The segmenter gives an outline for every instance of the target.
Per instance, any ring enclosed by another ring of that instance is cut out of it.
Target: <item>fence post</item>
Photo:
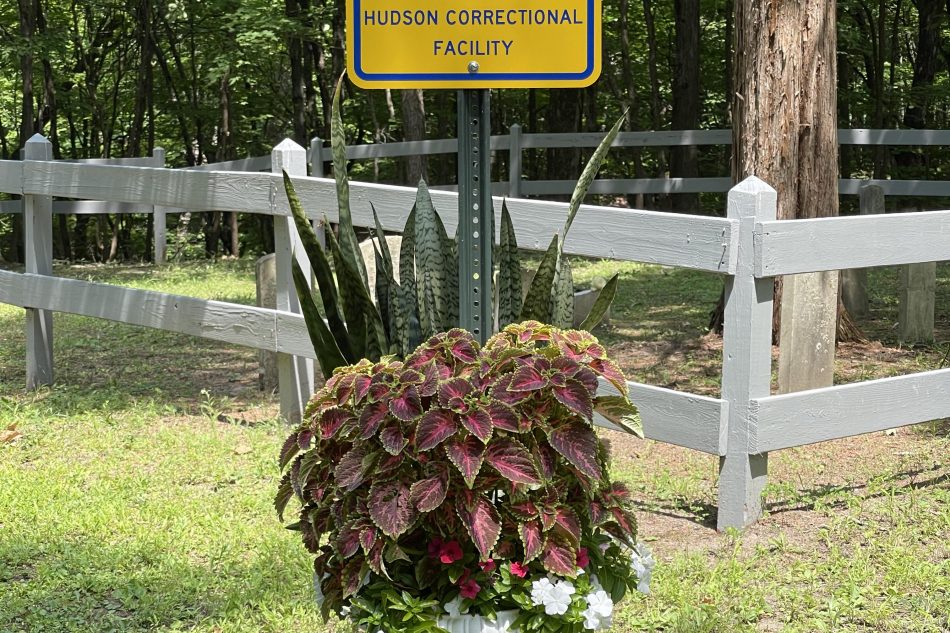
[[[53,244],[52,239],[52,196],[28,194],[22,197],[25,244],[25,272],[40,275],[52,275]],[[34,389],[40,386],[53,384],[53,332],[52,311],[26,308],[26,359],[27,389]],[[25,161],[52,161],[52,145],[41,134],[36,134],[26,142],[23,155]]]
[[[522,134],[520,124],[515,123],[510,126],[509,133],[510,144],[509,147],[509,190],[508,194],[510,198],[521,198],[522,153]]]
[[[303,248],[292,217],[274,215],[274,226],[276,262],[276,309],[300,314],[301,310],[292,277],[292,257],[303,257]],[[281,353],[278,356],[278,375],[281,416],[290,423],[298,423],[313,391],[314,373],[313,360]],[[285,170],[292,176],[307,176],[306,149],[289,139],[285,139],[272,152],[272,172],[278,174]],[[283,195],[282,183],[278,188],[276,195]]]
[[[167,232],[166,211],[165,207],[159,206],[153,206],[152,210],[153,214],[153,258],[155,264],[162,264],[166,262],[167,244]],[[152,150],[152,167],[165,168],[165,149],[157,147]]]
[[[851,315],[858,318],[867,316],[869,312],[867,280],[867,269],[864,268],[841,270],[841,295],[845,307]],[[883,188],[878,185],[865,185],[860,188],[859,193],[860,215],[885,214],[885,198]]]
[[[751,399],[770,395],[773,286],[773,277],[754,278],[754,228],[756,222],[776,219],[776,191],[758,178],[749,177],[728,193],[728,218],[739,221],[737,273],[726,280],[723,344],[722,399],[726,401],[724,409],[725,455],[720,458],[717,528],[721,530],[729,527],[742,528],[755,521],[762,512],[761,495],[767,479],[767,453],[758,453],[756,446],[756,412],[752,409]]]

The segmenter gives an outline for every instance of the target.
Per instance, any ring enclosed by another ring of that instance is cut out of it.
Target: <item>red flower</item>
[[[579,548],[577,555],[577,563],[580,568],[585,568],[589,565],[590,561],[588,551],[586,548]]]
[[[525,578],[528,572],[528,568],[524,565],[515,561],[510,564],[510,570],[512,574],[521,578]]]
[[[442,540],[437,537],[432,540],[428,546],[428,554],[430,558],[438,558],[443,544]]]
[[[453,563],[459,560],[463,557],[463,553],[458,542],[454,541],[450,541],[441,545],[439,553],[439,558],[442,563],[447,564]]]
[[[485,573],[489,573],[493,572],[496,568],[496,564],[493,559],[489,559],[488,561],[480,563],[479,564],[481,568]]]
[[[466,599],[474,599],[478,595],[480,588],[476,581],[470,579],[464,582],[460,586],[460,596]]]

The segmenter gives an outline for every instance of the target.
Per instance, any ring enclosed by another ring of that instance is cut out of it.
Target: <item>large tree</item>
[[[838,163],[836,82],[836,2],[813,0],[769,2],[764,0],[736,0],[735,93],[733,104],[733,176],[738,181],[753,174],[777,189],[779,219],[830,217],[838,214]],[[787,391],[832,384],[838,288],[836,271],[792,276],[777,284],[776,321],[780,321],[780,390]]]

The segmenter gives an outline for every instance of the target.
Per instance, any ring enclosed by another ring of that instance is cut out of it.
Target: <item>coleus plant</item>
[[[297,521],[288,527],[300,532],[307,549],[315,555],[314,567],[324,614],[345,612],[373,630],[405,631],[407,624],[378,616],[390,608],[407,610],[407,622],[433,627],[447,602],[461,600],[486,615],[511,607],[530,613],[529,580],[546,577],[574,578],[591,555],[600,562],[600,583],[617,600],[636,579],[634,574],[613,569],[623,557],[606,549],[636,546],[636,524],[625,487],[609,480],[606,449],[593,428],[594,411],[602,411],[624,426],[636,420],[623,374],[591,333],[527,322],[507,326],[481,347],[470,334],[457,328],[431,337],[401,361],[391,357],[338,368],[308,404],[304,421],[286,440],[279,458],[284,474],[274,503],[281,517],[294,496],[301,506]],[[618,395],[597,395],[600,380],[612,384]],[[530,619],[521,626],[530,631]]]

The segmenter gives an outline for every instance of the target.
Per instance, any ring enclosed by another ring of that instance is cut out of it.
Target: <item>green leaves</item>
[[[446,247],[447,236],[443,225],[434,208],[427,188],[424,182],[420,182],[417,192],[414,231],[416,286],[422,332],[425,337],[454,326],[452,316],[457,325],[457,271],[454,280],[450,277],[451,267],[451,254]],[[452,294],[448,286],[454,281],[456,304],[454,311],[450,306]],[[454,263],[457,270],[457,258]]]
[[[579,329],[589,331],[593,329],[600,323],[613,301],[617,290],[619,278],[619,274],[615,274],[601,290],[595,302],[587,316],[581,324]]]
[[[502,212],[500,242],[495,254],[498,270],[498,295],[497,302],[499,327],[503,328],[517,319],[522,301],[522,287],[521,266],[516,237],[507,204],[503,201]]]

